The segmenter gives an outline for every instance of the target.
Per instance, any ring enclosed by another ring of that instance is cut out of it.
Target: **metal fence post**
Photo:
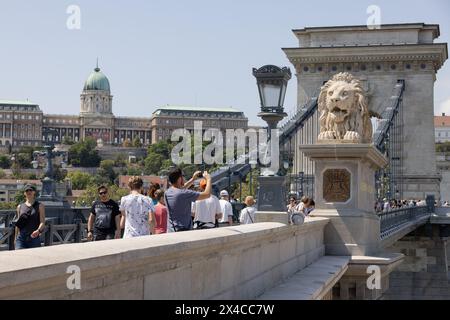
[[[8,250],[15,250],[15,224],[13,221],[10,226],[11,228],[11,233],[8,240]],[[5,226],[7,226],[6,223]]]
[[[82,234],[82,223],[83,222],[79,221],[78,220],[77,225],[74,237],[74,241],[75,243],[79,243],[81,242]]]
[[[53,243],[53,220],[49,220],[47,222],[46,220],[47,229],[47,233],[46,231],[45,236],[44,245],[47,246],[51,246]]]

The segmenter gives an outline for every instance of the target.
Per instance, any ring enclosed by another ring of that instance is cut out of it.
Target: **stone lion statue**
[[[364,90],[359,80],[355,78],[349,73],[340,73],[333,76],[321,89],[318,101],[318,108],[320,116],[320,133],[318,137],[318,142],[334,142],[339,142],[362,143],[372,143],[372,124],[370,119],[368,106]]]

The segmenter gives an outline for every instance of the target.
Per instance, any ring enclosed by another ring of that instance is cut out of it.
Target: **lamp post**
[[[260,100],[260,105],[261,109],[257,116],[261,118],[268,124],[268,138],[270,139],[271,157],[271,168],[262,168],[261,174],[258,178],[259,185],[258,194],[258,211],[285,211],[286,188],[285,183],[285,176],[280,176],[276,173],[280,168],[274,168],[274,163],[279,164],[279,159],[274,159],[280,155],[278,142],[272,135],[272,130],[277,129],[277,125],[283,118],[287,116],[283,108],[287,84],[291,77],[291,72],[289,68],[285,67],[281,68],[273,65],[266,65],[258,69],[253,68],[253,74],[256,78]]]
[[[43,131],[44,138],[44,144],[45,154],[47,162],[44,179],[42,181],[42,193],[40,199],[50,201],[55,200],[56,196],[56,185],[55,185],[53,168],[52,159],[56,156],[53,152],[54,147],[54,141],[53,137],[57,136],[58,132],[54,129],[48,129],[48,128]]]

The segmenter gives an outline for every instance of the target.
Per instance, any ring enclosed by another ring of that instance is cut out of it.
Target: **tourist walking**
[[[45,226],[45,209],[44,205],[36,200],[36,186],[27,183],[23,190],[26,201],[18,205],[16,213],[15,226],[15,250],[40,247],[41,243],[40,236],[44,230]]]
[[[143,195],[142,193],[143,182],[141,178],[136,176],[134,176],[129,179],[128,185],[131,191],[129,195],[122,197],[120,204],[120,210],[122,214],[120,226],[125,229],[123,238],[128,238],[148,235],[151,234],[155,234],[155,208],[150,198]]]
[[[233,209],[231,204],[229,201],[229,195],[227,191],[228,190],[223,190],[219,193],[221,198],[219,201],[221,209],[222,215],[222,217],[219,222],[221,223],[228,224],[228,226],[232,226],[233,224]]]
[[[241,224],[251,224],[255,222],[255,217],[256,209],[254,206],[255,202],[253,197],[251,196],[247,196],[244,201],[247,206],[246,208],[242,209],[240,215],[239,220]]]
[[[201,192],[194,191],[188,189],[201,174],[200,171],[195,172],[189,181],[185,182],[181,168],[175,168],[170,171],[168,176],[171,186],[165,193],[165,201],[168,212],[168,232],[178,232],[191,230],[193,225],[191,214],[192,202],[209,198],[211,194],[211,178],[207,171],[203,172],[203,177],[206,181],[205,191]]]
[[[117,239],[121,237],[120,222],[120,212],[118,204],[114,200],[110,199],[108,188],[103,185],[97,188],[99,199],[93,202],[88,220],[88,240],[93,241],[91,240],[97,241],[102,240]]]
[[[168,215],[164,200],[164,191],[160,189],[154,193],[155,197],[158,202],[155,207],[155,233],[157,234],[166,233],[167,231]]]

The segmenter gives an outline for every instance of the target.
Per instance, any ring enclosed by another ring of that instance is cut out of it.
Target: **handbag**
[[[24,204],[21,204],[19,208],[19,216],[14,219],[13,222],[17,228],[22,229],[26,226],[32,214],[33,210],[35,210],[36,203],[31,207],[29,207]],[[25,210],[23,209],[25,206]]]

